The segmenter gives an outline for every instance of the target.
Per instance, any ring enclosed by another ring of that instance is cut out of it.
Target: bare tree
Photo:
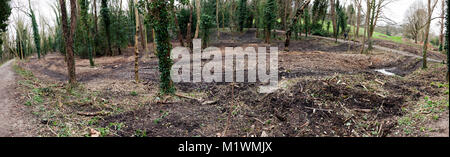
[[[366,5],[367,9],[365,17],[366,17],[365,19],[364,32],[363,36],[362,45],[361,54],[364,53],[365,49],[366,35],[368,31],[369,19],[371,12],[372,0],[366,0]]]
[[[220,32],[219,27],[220,29],[219,18],[219,6],[220,0],[216,0],[216,19],[217,33],[217,38],[221,37],[220,36]]]
[[[354,0],[355,9],[357,9],[356,16],[356,29],[354,34],[357,40],[359,37],[359,32],[361,20],[361,12],[362,8],[361,3],[362,5],[362,0]]]
[[[71,15],[70,20],[70,27],[68,26],[67,19],[67,15],[66,4],[65,0],[59,0],[60,4],[61,11],[61,15],[62,29],[63,31],[66,49],[66,53],[67,65],[68,69],[69,83],[72,87],[76,84],[75,65],[74,55],[73,48],[73,37],[76,29],[77,21],[77,4],[76,0],[70,0]]]
[[[192,32],[191,28],[192,30],[193,16],[193,8],[192,4],[189,4],[189,11],[190,13],[189,17],[189,21],[187,25],[186,40],[186,42],[189,48],[192,50],[193,46],[192,41]]]
[[[138,33],[140,30],[140,23],[138,10],[134,5],[135,9],[134,8],[135,12],[136,29],[135,38],[135,46],[134,44],[135,54],[134,52],[135,56],[135,81],[138,82],[139,82],[139,42]],[[134,4],[137,4],[137,0],[134,0]]]
[[[441,18],[440,25],[441,26],[439,40],[440,49],[443,50],[444,48],[443,49],[444,45],[444,29],[445,25],[444,20],[446,18]],[[442,4],[441,2],[441,15],[439,16],[444,17],[445,17],[445,0],[441,0]]]
[[[183,38],[180,27],[178,20],[177,13],[177,9],[174,3],[172,3],[171,6],[172,7],[174,20],[175,26],[177,30],[177,37],[181,46],[183,47],[185,46],[183,40]]]
[[[336,43],[337,41],[337,26],[336,15],[336,11],[335,0],[330,0],[330,7],[331,11],[330,9],[331,18],[333,26],[333,34],[336,39]]]
[[[411,5],[411,7],[407,10],[406,14],[405,23],[403,27],[404,31],[404,35],[413,39],[417,45],[419,35],[426,23],[424,17],[426,17],[427,12],[423,5],[420,1],[416,1],[415,3]]]
[[[201,19],[200,20],[201,14],[200,16],[201,12],[201,7],[200,0],[195,0],[196,8],[197,20],[196,29],[195,33],[194,38],[198,38],[199,34],[200,25]]]
[[[428,44],[430,29],[430,27],[432,19],[432,15],[436,6],[438,2],[438,0],[428,0],[427,9],[427,18],[425,30],[425,39],[423,45],[423,64],[422,68],[425,69],[427,68],[427,56]]]
[[[372,37],[376,26],[379,19],[379,17],[383,15],[383,10],[386,6],[392,2],[394,1],[392,0],[366,0],[367,7],[366,18],[366,22],[365,36],[367,32],[368,50],[371,50],[373,42],[372,41]],[[363,43],[363,47],[362,52],[366,51],[365,50],[364,48],[365,42],[365,38],[364,36]]]

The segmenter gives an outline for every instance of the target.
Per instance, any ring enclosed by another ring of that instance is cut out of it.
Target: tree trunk
[[[191,50],[193,49],[192,38],[192,31],[193,15],[193,7],[191,4],[189,7],[190,14],[189,19],[189,21],[187,25],[187,31],[186,38],[188,46]]]
[[[73,45],[73,37],[74,37],[77,25],[77,0],[70,0],[71,12],[70,34],[69,39],[67,44],[68,44],[70,48],[67,49],[71,51],[67,51],[68,57],[68,65],[70,65],[69,70],[69,76],[71,84],[75,84],[77,82],[76,79],[76,73],[74,56]]]
[[[176,13],[176,9],[175,6],[171,6],[173,7],[173,10],[175,26],[177,30],[177,35],[179,42],[181,46],[182,47],[186,46],[184,44],[182,35],[178,20]]]
[[[93,57],[95,57],[97,53],[96,52],[96,44],[97,40],[98,24],[97,8],[97,1],[95,0],[93,0],[93,4],[94,18],[94,33],[93,37],[94,35],[93,53]]]
[[[298,21],[304,10],[309,4],[311,0],[307,0],[302,6],[298,8],[295,15],[292,20],[292,24],[291,22],[288,28],[288,31],[286,33],[285,50],[285,51],[289,51],[290,40],[291,36],[294,26]]]
[[[142,38],[141,44],[142,44],[145,57],[148,57],[149,53],[148,48],[147,31],[147,29],[144,23],[144,18],[141,14],[140,18],[141,22],[140,21],[141,33],[142,31],[141,36],[141,40]]]
[[[197,21],[195,34],[194,37],[195,39],[198,38],[199,34],[199,32],[201,21],[201,7],[200,0],[195,0],[196,6]]]
[[[443,48],[445,51],[447,55],[447,82],[449,82],[450,80],[450,50],[449,52],[450,47],[449,36],[448,37],[450,29],[450,24],[448,20],[450,20],[448,14],[450,13],[448,9],[450,8],[446,8],[446,14],[445,18],[447,22],[446,23],[446,31],[445,40],[444,42],[446,46]],[[448,6],[448,0],[446,0]]]
[[[135,12],[136,29],[135,38],[134,52],[135,58],[135,70],[134,68],[135,76],[135,80],[138,84],[139,80],[139,44],[138,33],[140,30],[140,25],[139,14],[137,9],[136,7],[134,8]],[[134,3],[137,4],[137,0],[134,0]]]
[[[425,69],[427,68],[427,55],[428,45],[430,29],[433,12],[436,5],[438,1],[436,0],[434,2],[432,6],[431,1],[432,0],[428,0],[428,8],[426,26],[425,30],[425,34],[423,46],[423,64],[422,68]]]
[[[67,15],[66,4],[65,0],[60,0],[62,29],[63,31],[66,48],[67,67],[68,69],[69,83],[71,87],[71,88],[76,84],[75,65],[73,50],[73,36],[75,32],[76,25],[77,19],[77,4],[76,0],[70,0],[71,13],[70,24],[70,29],[67,23]]]
[[[85,28],[88,33],[88,40],[87,38],[88,49],[89,53],[88,51],[90,65],[91,67],[95,66],[93,57],[93,53],[91,49],[93,47],[92,44],[92,33],[90,29],[89,24],[87,20],[87,18],[84,22],[83,20],[84,26]],[[88,8],[90,6],[87,4],[82,4]],[[85,1],[85,3],[88,3],[88,1]],[[89,16],[87,15],[82,15],[85,16]],[[86,13],[87,14],[88,14],[87,10]]]
[[[443,46],[444,48],[444,24],[445,26],[444,21],[445,23],[444,19],[446,18],[441,18],[441,26],[439,39],[439,43],[440,51],[444,49]],[[445,0],[442,0],[442,4],[441,8],[442,12],[441,13],[441,17],[445,17]]]
[[[362,45],[361,54],[363,54],[365,50],[366,34],[368,34],[369,30],[368,32],[369,19],[371,12],[370,14],[371,10],[370,8],[371,6],[371,2],[369,2],[369,0],[367,2],[366,20],[365,21],[364,32],[363,36]]]
[[[154,54],[157,55],[158,51],[157,53],[157,47],[156,34],[155,29],[152,29],[153,41]]]
[[[171,79],[170,73],[173,62],[170,56],[170,51],[172,47],[168,30],[169,24],[169,19],[167,18],[169,15],[169,7],[166,0],[155,0],[154,2],[156,7],[153,7],[151,12],[154,19],[158,24],[154,26],[155,31],[157,31],[156,37],[158,44],[157,43],[159,65],[160,79],[160,93],[163,95],[170,94],[174,94],[176,89],[174,88],[173,83]]]
[[[430,24],[428,23],[426,27],[425,34],[425,39],[423,45],[423,64],[422,68],[425,69],[427,68],[427,55],[429,35]]]
[[[373,49],[373,43],[372,39],[375,27],[377,22],[378,16],[380,12],[381,2],[383,1],[378,1],[378,2],[377,6],[375,6],[376,1],[374,0],[372,0],[371,6],[372,10],[370,16],[368,32],[368,49],[369,51]]]
[[[219,6],[220,0],[216,0],[216,18],[217,32],[217,39],[221,38],[220,37],[220,31],[219,28],[220,30],[219,17]]]
[[[352,39],[351,38],[351,32],[350,34],[351,30],[352,27],[350,27],[348,33],[347,32],[348,36],[348,41],[347,39],[348,43],[348,50],[347,51],[349,52],[351,48],[351,44],[350,43]],[[350,19],[350,26],[353,26],[354,22],[354,20],[352,20],[354,17],[354,15],[350,13],[349,17]]]
[[[422,68],[425,69],[427,68],[427,54],[428,46],[428,42],[430,27],[432,13],[431,12],[431,0],[428,0],[428,6],[427,19],[427,23],[425,29],[425,33],[423,45],[423,63]]]
[[[287,1],[289,0],[282,0],[283,2],[283,10],[284,8],[283,12],[283,16],[282,21],[283,30],[286,31],[287,29],[287,13],[288,9],[287,11],[288,2]]]
[[[119,7],[117,18],[118,23],[120,23],[120,17],[122,9],[122,0],[119,1],[120,5],[119,3],[120,6]],[[121,55],[122,53],[120,45],[117,45],[118,50],[118,54]],[[120,36],[119,31],[117,31],[117,36]]]
[[[355,35],[356,38],[359,39],[359,33],[360,25],[361,19],[360,21],[361,17],[361,8],[362,10],[361,5],[361,1],[357,0],[355,0],[355,4],[357,5],[356,9],[357,7],[357,16],[356,23],[357,23]],[[357,2],[358,1],[360,2]]]
[[[236,23],[234,22],[236,22],[234,17],[235,13],[236,6],[234,0],[231,0],[230,9],[229,8],[230,12],[230,27],[229,25],[230,31],[237,30],[233,27],[236,27]]]
[[[144,54],[147,52],[145,52],[147,45],[145,41],[145,35],[146,37],[145,32],[144,19],[142,15],[140,14],[139,13],[139,18],[140,22],[139,20],[140,36],[141,36],[140,38],[141,42],[140,43],[142,47],[142,50],[144,50]]]
[[[224,31],[225,27],[225,11],[222,11],[222,28]],[[225,4],[227,3],[225,1],[223,6],[227,6]]]
[[[336,33],[337,29],[336,18],[336,13],[335,0],[330,0],[331,13],[330,11],[333,27],[333,34],[336,39],[336,43],[337,41],[337,31]]]

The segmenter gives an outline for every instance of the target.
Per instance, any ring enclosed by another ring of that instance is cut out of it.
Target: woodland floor
[[[140,74],[142,82],[134,83],[133,49],[129,48],[120,56],[95,58],[96,66],[91,68],[87,59],[76,59],[76,67],[79,86],[71,90],[66,89],[66,67],[63,56],[57,53],[49,54],[39,61],[34,56],[25,61],[17,62],[16,70],[19,74],[16,85],[18,92],[19,103],[27,106],[38,124],[35,134],[42,136],[119,136],[158,137],[162,136],[251,137],[285,137],[306,137],[327,136],[351,137],[418,136],[448,136],[449,100],[449,86],[445,79],[446,65],[431,62],[429,70],[421,70],[421,59],[375,50],[365,56],[354,51],[359,46],[353,46],[348,50],[349,45],[315,38],[305,38],[291,43],[290,52],[280,52],[279,61],[280,90],[271,94],[261,94],[257,92],[259,83],[238,83],[234,85],[226,83],[176,83],[177,96],[162,98],[158,96],[159,76],[157,59],[152,55],[148,57],[141,57]],[[250,31],[243,34],[223,33],[220,39],[213,42],[211,46],[223,47],[228,46],[267,46]],[[397,75],[387,76],[374,70],[384,69]],[[279,46],[279,50],[283,50],[283,41],[275,41],[271,46]],[[430,57],[441,60],[441,54],[432,52]]]

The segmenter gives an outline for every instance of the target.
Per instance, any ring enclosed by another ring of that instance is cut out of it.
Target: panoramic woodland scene
[[[0,137],[449,137],[449,111],[448,0],[0,0]]]

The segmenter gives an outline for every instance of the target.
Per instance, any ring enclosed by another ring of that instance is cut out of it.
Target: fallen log
[[[99,111],[97,112],[80,112],[76,113],[79,115],[86,116],[104,116],[110,114],[109,112]]]

